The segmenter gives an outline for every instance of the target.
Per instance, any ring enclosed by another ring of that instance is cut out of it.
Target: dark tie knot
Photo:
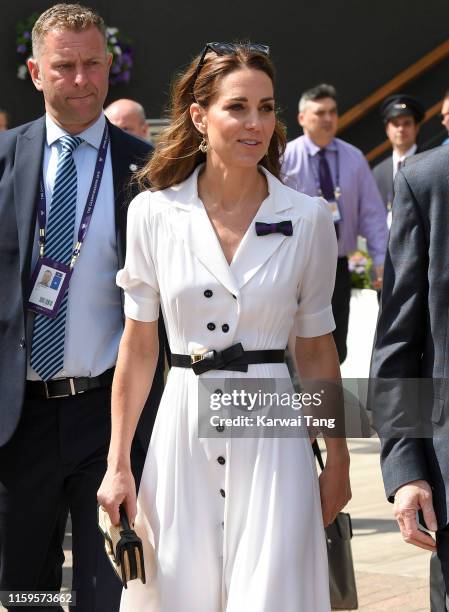
[[[323,158],[325,158],[326,154],[326,150],[325,148],[321,148],[318,152],[318,155]]]
[[[72,152],[83,142],[83,139],[77,136],[65,135],[59,139],[62,147],[62,151],[67,152],[67,151]]]

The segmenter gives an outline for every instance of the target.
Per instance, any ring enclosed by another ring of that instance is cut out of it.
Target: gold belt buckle
[[[191,356],[190,354],[191,362],[192,364],[200,361],[204,359],[204,356],[199,354],[192,354]]]
[[[191,360],[191,364],[193,364],[203,360],[207,358],[209,359],[214,358],[215,354],[216,354],[214,350],[212,349],[204,349],[202,353],[192,354],[190,356]]]

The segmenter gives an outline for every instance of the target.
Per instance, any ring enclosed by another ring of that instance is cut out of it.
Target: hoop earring
[[[198,148],[202,153],[206,154],[208,150],[208,143],[205,137],[204,136]]]

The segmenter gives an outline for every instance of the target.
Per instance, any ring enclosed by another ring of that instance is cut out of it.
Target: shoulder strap
[[[312,445],[313,451],[316,458],[321,469],[322,471],[324,468],[324,464],[321,453],[318,443],[318,442],[315,438],[315,440]]]

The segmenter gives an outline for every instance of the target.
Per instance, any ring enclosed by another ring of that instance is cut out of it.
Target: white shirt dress
[[[156,419],[140,487],[135,528],[143,541],[147,584],[134,579],[123,592],[120,612],[326,612],[330,611],[327,555],[316,468],[310,442],[305,436],[281,437],[233,437],[227,426],[212,437],[198,437],[198,381],[203,378],[289,379],[285,363],[248,365],[248,372],[210,371],[198,376],[189,368],[171,367]],[[198,167],[182,184],[157,192],[144,192],[134,199],[129,208],[126,267],[118,273],[117,282],[125,291],[125,314],[133,320],[156,321],[161,305],[172,353],[191,354],[209,349],[222,350],[240,342],[245,350],[285,349],[292,328],[299,337],[316,337],[334,330],[331,302],[337,255],[336,237],[332,220],[324,202],[299,193],[287,187],[265,170],[269,191],[229,265],[197,191]],[[293,236],[274,233],[259,237],[255,230],[255,221],[270,223],[291,220]]]

